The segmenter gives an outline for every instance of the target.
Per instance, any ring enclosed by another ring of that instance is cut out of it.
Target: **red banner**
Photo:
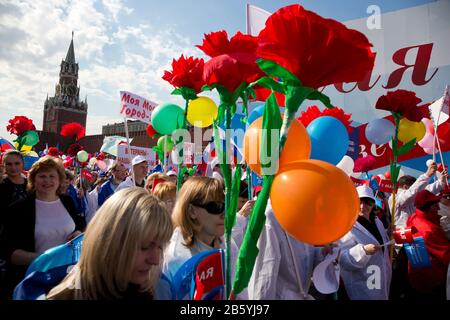
[[[195,277],[196,287],[193,299],[196,300],[222,300],[222,295],[224,284],[224,278],[222,266],[222,253],[223,252],[219,251],[207,257],[202,261],[199,264],[197,268]]]

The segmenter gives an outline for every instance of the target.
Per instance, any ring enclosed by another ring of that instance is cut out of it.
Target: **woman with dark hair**
[[[16,150],[8,150],[3,154],[1,163],[0,164],[0,202],[3,208],[0,214],[0,299],[8,294],[5,290],[6,287],[7,267],[6,259],[4,251],[4,240],[2,239],[4,235],[5,213],[6,209],[14,202],[24,198],[27,196],[26,188],[27,180],[22,174],[24,163],[22,154]],[[4,177],[4,172],[7,176]]]
[[[22,174],[24,163],[23,156],[19,151],[15,150],[9,150],[2,156],[2,164],[5,170],[6,176],[0,184],[0,199],[2,206],[7,207],[15,201],[19,200],[26,197],[26,188],[27,180]]]
[[[29,173],[27,189],[29,193],[26,198],[16,202],[9,208],[6,215],[4,235],[5,255],[11,267],[11,273],[8,278],[11,291],[23,278],[27,268],[35,258],[48,249],[66,242],[80,234],[84,229],[85,225],[83,220],[75,209],[72,201],[69,197],[60,194],[61,185],[65,178],[65,172],[63,166],[51,156],[45,156],[34,163]]]

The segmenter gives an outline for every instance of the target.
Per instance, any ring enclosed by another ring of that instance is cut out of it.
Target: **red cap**
[[[430,204],[439,202],[441,198],[441,197],[434,194],[427,190],[422,190],[416,195],[415,202],[415,207],[421,210],[425,207]]]

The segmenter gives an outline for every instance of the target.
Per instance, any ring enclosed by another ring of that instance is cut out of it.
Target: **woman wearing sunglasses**
[[[222,182],[217,179],[206,177],[192,177],[185,182],[180,190],[173,212],[172,217],[175,229],[169,245],[164,254],[164,261],[163,272],[171,280],[181,265],[193,256],[203,251],[214,249],[223,249],[225,245],[223,240],[225,211],[224,200],[224,187]],[[231,256],[233,262],[239,248],[232,239]]]
[[[373,210],[375,203],[375,198],[372,189],[365,185],[357,187],[360,203],[359,217],[350,232],[340,239],[341,251],[340,261],[341,271],[341,275],[348,297],[352,300],[387,300],[389,297],[389,291],[392,273],[389,252],[389,246],[382,246],[390,241],[382,223],[375,215]]]

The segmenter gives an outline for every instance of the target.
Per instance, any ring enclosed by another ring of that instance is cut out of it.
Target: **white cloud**
[[[79,81],[81,88],[80,100],[87,95],[89,104],[87,126],[87,134],[100,134],[102,125],[122,120],[118,114],[119,90],[125,90],[134,92],[158,103],[170,102],[184,104],[180,96],[171,96],[172,87],[161,78],[165,70],[169,69],[173,58],[177,58],[182,54],[204,57],[202,53],[194,47],[189,38],[183,37],[169,28],[160,30],[146,21],[137,21],[132,17],[126,20],[136,24],[120,24],[122,14],[132,15],[133,9],[126,8],[120,0],[102,0],[99,7],[93,0],[65,1],[56,0],[48,1],[29,0],[6,4],[0,0],[0,80],[2,91],[0,98],[0,135],[12,140],[16,136],[10,136],[6,131],[7,121],[16,115],[25,115],[31,118],[38,129],[42,129],[43,107],[46,95],[53,96],[55,86],[59,78],[59,63],[65,58],[71,37],[71,31],[75,31],[74,42],[76,59],[80,66]]]
[[[132,13],[134,10],[130,8],[125,7],[122,2],[121,0],[102,0],[103,5],[109,12],[112,16],[115,22],[119,21],[118,20],[118,14],[122,12],[128,15]]]

